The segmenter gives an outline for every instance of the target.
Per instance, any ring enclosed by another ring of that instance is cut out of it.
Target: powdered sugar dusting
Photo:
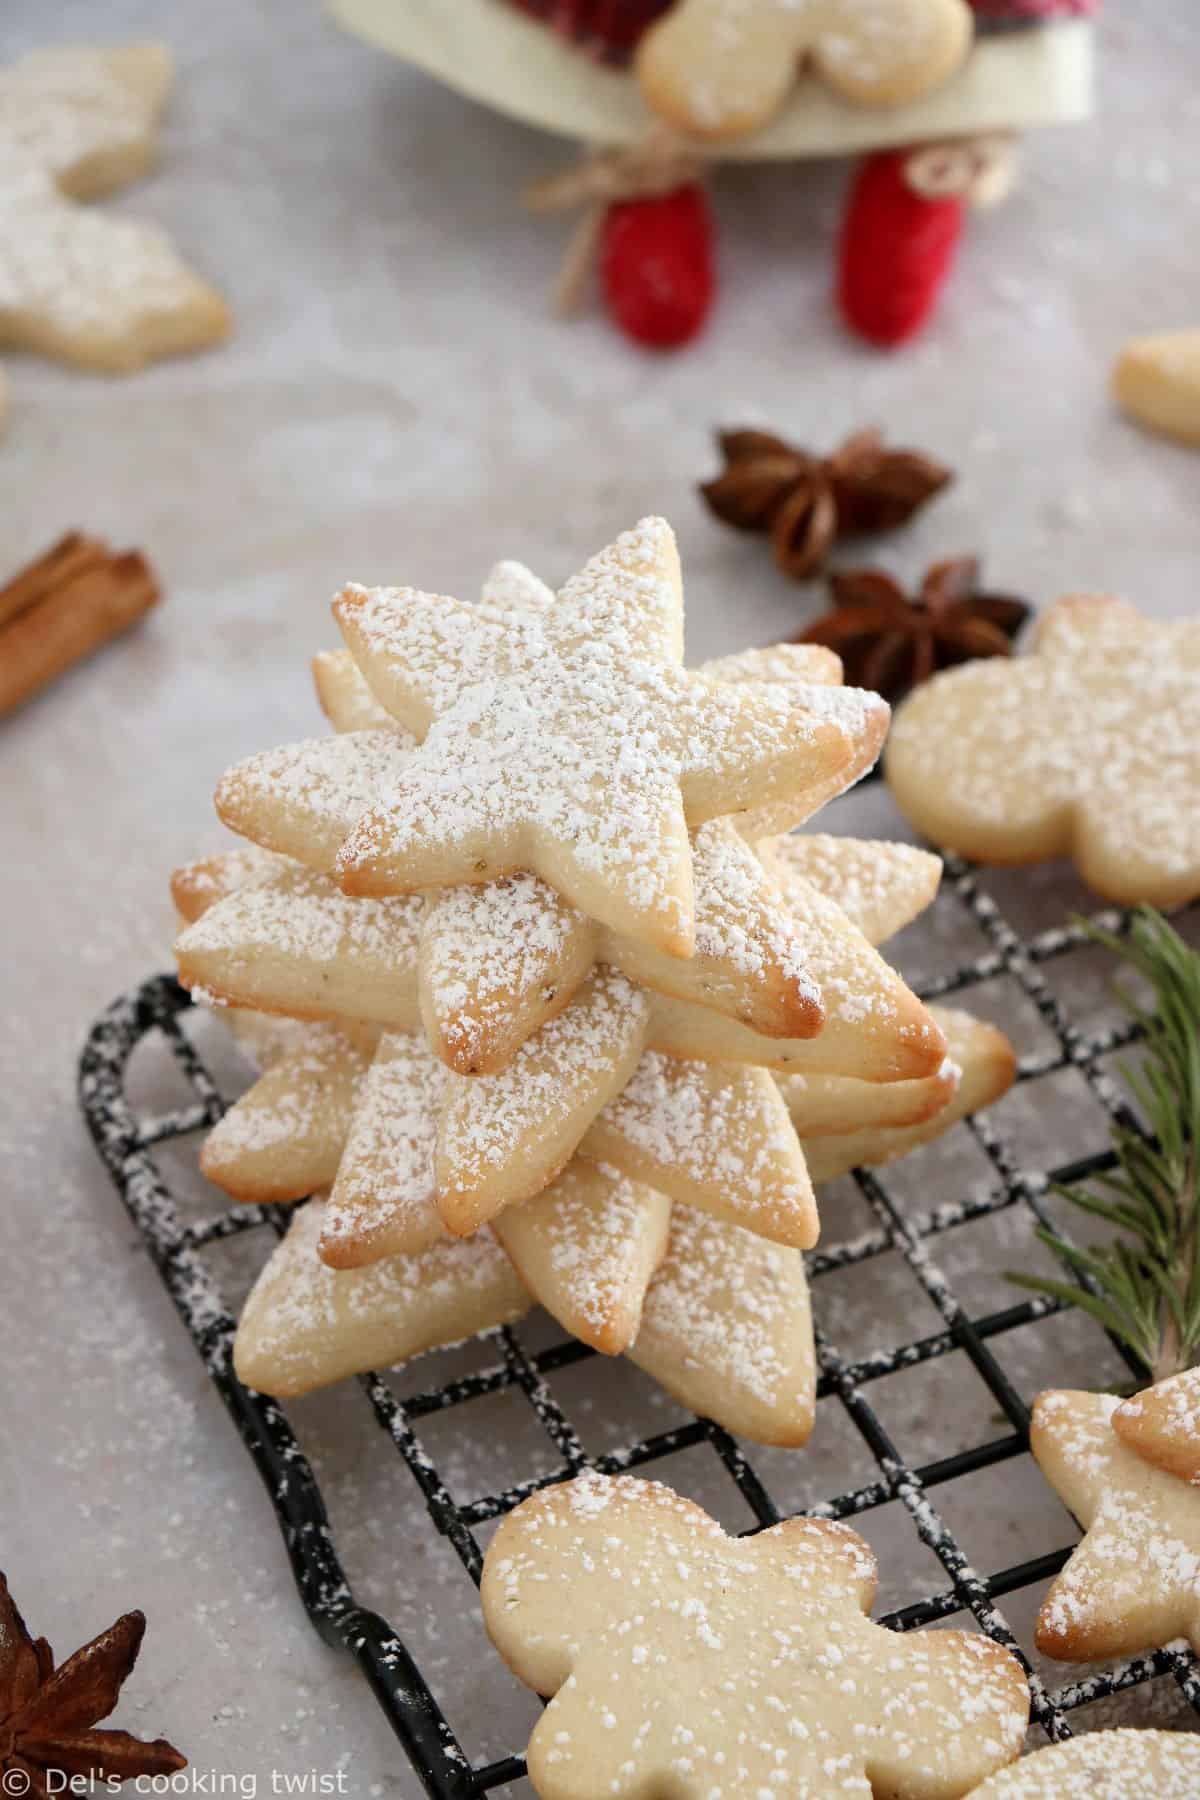
[[[427,737],[409,765],[348,841],[342,863],[348,871],[426,864],[445,880],[526,865],[543,873],[574,902],[620,926],[625,913],[605,910],[610,890],[638,915],[657,916],[673,934],[690,927],[680,828],[683,811],[695,821],[828,778],[829,769],[848,760],[870,702],[839,690],[750,683],[724,688],[680,669],[682,615],[674,541],[662,521],[647,520],[591,561],[548,609],[519,615],[401,589],[345,589],[335,610],[366,676],[392,712]]]
[[[456,1053],[456,1061],[482,1055],[485,1047],[510,1036],[517,1016],[536,1019],[530,1001],[540,1008],[553,1005],[569,962],[579,980],[590,963],[595,938],[589,921],[563,901],[544,881],[528,873],[476,886],[463,885],[441,890],[434,898],[423,928],[421,951],[424,992],[433,1029]]]
[[[1154,624],[1129,607],[1097,597],[1074,596],[1058,602],[1047,615],[1033,655],[946,671],[917,692],[898,713],[888,751],[888,776],[908,817],[952,846],[1011,858],[1033,842],[1040,856],[1070,851],[1103,892],[1177,902],[1200,891],[1200,744],[1194,727],[1200,698],[1200,626],[1193,621]]]
[[[647,1179],[661,1181],[670,1193],[754,1224],[770,1235],[783,1235],[787,1241],[809,1243],[816,1239],[811,1185],[787,1107],[774,1081],[764,1071],[677,1059],[648,1051],[623,1091],[605,1107],[583,1146],[595,1145],[618,1160],[620,1144],[632,1151]]]
[[[864,1542],[846,1527],[808,1518],[794,1518],[748,1539],[727,1539],[699,1508],[655,1484],[586,1475],[523,1503],[498,1531],[485,1560],[482,1595],[487,1626],[506,1660],[529,1682],[558,1695],[534,1731],[528,1756],[534,1781],[551,1768],[556,1790],[579,1793],[780,1796],[802,1800],[871,1793],[872,1781],[882,1791],[962,1793],[1017,1754],[1028,1719],[1028,1694],[1019,1664],[992,1642],[961,1632],[888,1633],[863,1616],[874,1588],[874,1562]]]
[[[272,1255],[246,1303],[235,1344],[235,1363],[243,1380],[268,1392],[287,1394],[326,1384],[358,1369],[386,1365],[520,1316],[530,1304],[495,1237],[486,1229],[467,1242],[442,1241],[416,1255],[391,1257],[363,1269],[333,1270],[318,1255],[324,1208],[314,1201],[297,1212],[288,1233]]]
[[[610,1166],[574,1162],[545,1194],[503,1212],[494,1227],[538,1299],[568,1330],[609,1353],[624,1348],[635,1332],[646,1284],[666,1241],[667,1199]]]
[[[486,1171],[509,1167],[532,1133],[544,1133],[549,1123],[577,1118],[580,1138],[593,1115],[587,1108],[587,1095],[606,1097],[605,1088],[614,1078],[619,1086],[627,1061],[640,1045],[648,1015],[648,1001],[623,976],[601,967],[567,1009],[546,1024],[523,1045],[508,1069],[490,1076],[448,1078],[440,1150],[445,1182],[453,1168],[456,1179],[471,1184]]]
[[[990,1778],[974,1793],[974,1800],[1138,1800],[1193,1800],[1200,1791],[1200,1739],[1183,1732],[1120,1728],[1097,1731],[1043,1748]]]
[[[226,328],[223,304],[182,262],[166,234],[159,227],[75,204],[63,189],[103,190],[138,176],[150,162],[157,118],[171,78],[166,54],[141,47],[124,53],[76,48],[35,53],[0,71],[0,307],[13,337],[107,366],[136,367],[148,357],[213,341]]]
[[[1200,1647],[1200,1495],[1193,1486],[1143,1460],[1121,1442],[1111,1424],[1119,1399],[1107,1394],[1053,1392],[1040,1396],[1035,1409],[1031,1443],[1041,1468],[1086,1529],[1086,1536],[1052,1586],[1038,1619],[1039,1642],[1052,1653],[1081,1658],[1119,1647],[1129,1651],[1154,1648],[1185,1632]]]
[[[409,754],[400,735],[379,731],[365,731],[307,740],[256,754],[228,770],[216,790],[216,807],[225,823],[264,846],[288,854],[321,871],[330,872],[342,842],[383,787],[397,778]]]
[[[1157,1382],[1150,1388],[1123,1403],[1114,1416],[1115,1425],[1122,1439],[1144,1457],[1200,1485],[1200,1368],[1192,1368]]]
[[[304,868],[290,868],[244,885],[209,907],[179,938],[176,948],[186,979],[198,978],[236,1001],[291,1009],[403,1021],[415,1010],[417,950],[425,904],[418,898],[403,896],[377,900],[348,898],[327,878]]]
[[[438,1111],[447,1073],[418,1034],[386,1033],[358,1093],[352,1124],[325,1212],[322,1244],[368,1254],[421,1250],[445,1235],[436,1205],[435,1158]]]
[[[813,1381],[811,1350],[802,1348],[810,1332],[802,1252],[768,1243],[747,1231],[684,1205],[674,1206],[667,1255],[648,1289],[634,1360],[649,1358],[659,1378],[665,1360],[683,1369],[704,1370],[707,1379],[771,1409],[799,1397],[811,1410]]]
[[[773,840],[765,849],[769,866],[796,877],[834,901],[871,944],[879,944],[914,918],[934,898],[941,870],[940,858],[907,844],[839,837],[816,833],[798,833]],[[806,888],[796,888],[796,902],[802,910],[806,896]]]

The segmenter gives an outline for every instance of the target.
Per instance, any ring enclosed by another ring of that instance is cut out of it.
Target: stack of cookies
[[[812,1430],[815,1366],[803,1254],[818,1238],[813,1186],[860,1163],[887,1160],[1005,1090],[1014,1066],[1003,1037],[964,1014],[923,1006],[874,948],[933,900],[938,859],[906,846],[791,833],[872,766],[887,730],[888,708],[874,695],[842,687],[838,658],[816,646],[777,645],[684,670],[681,569],[671,528],[649,518],[597,555],[556,595],[521,564],[498,564],[475,606],[410,589],[346,587],[333,604],[346,647],[315,658],[318,698],[335,732],[256,755],[229,770],[217,788],[218,814],[247,844],[177,871],[171,888],[186,925],[176,947],[181,978],[196,997],[223,1006],[262,1073],[206,1140],[202,1169],[243,1202],[304,1202],[247,1300],[234,1351],[239,1376],[256,1389],[287,1397],[517,1319],[536,1302],[592,1348],[630,1357],[684,1404],[759,1442],[800,1445]]]

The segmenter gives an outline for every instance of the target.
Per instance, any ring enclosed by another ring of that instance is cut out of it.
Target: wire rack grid
[[[1103,1668],[1051,1690],[1029,1662],[999,1603],[1022,1588],[1043,1589],[1063,1565],[1073,1545],[982,1574],[974,1566],[932,1496],[949,1484],[1028,1453],[1029,1399],[1004,1361],[1006,1337],[1063,1309],[1059,1301],[1038,1294],[974,1317],[932,1258],[930,1247],[965,1225],[1011,1209],[1025,1209],[1030,1227],[1051,1222],[1046,1203],[1054,1185],[1079,1182],[1113,1165],[1107,1146],[1046,1170],[1028,1171],[989,1115],[965,1121],[990,1171],[987,1189],[914,1213],[899,1202],[885,1171],[858,1170],[853,1178],[873,1220],[869,1230],[810,1255],[820,1377],[817,1397],[837,1402],[877,1466],[874,1479],[804,1509],[829,1519],[855,1519],[896,1501],[944,1573],[945,1583],[880,1620],[901,1632],[968,1613],[982,1631],[1018,1655],[1029,1679],[1033,1718],[1051,1741],[1071,1736],[1070,1713],[1098,1699],[1161,1677],[1173,1678],[1189,1705],[1200,1714],[1200,1664],[1179,1645]],[[320,1488],[282,1406],[238,1383],[230,1359],[236,1323],[205,1260],[206,1249],[242,1233],[281,1231],[281,1209],[241,1206],[187,1223],[155,1160],[156,1147],[213,1126],[226,1102],[181,1023],[191,999],[171,976],[161,975],[115,1001],[93,1026],[80,1061],[80,1103],[99,1152],[272,1498],[302,1601],[321,1636],[353,1653],[427,1792],[437,1800],[467,1800],[521,1779],[525,1763],[515,1754],[473,1766],[411,1651],[386,1619],[359,1603],[344,1573]],[[612,1472],[650,1467],[669,1482],[672,1456],[706,1444],[762,1529],[787,1516],[750,1449],[711,1420],[696,1418],[593,1457],[551,1385],[553,1375],[595,1354],[569,1338],[532,1353],[512,1328],[489,1333],[498,1357],[490,1366],[401,1400],[380,1374],[358,1377],[376,1423],[416,1483],[433,1526],[453,1547],[472,1582],[479,1583],[483,1556],[477,1533],[537,1489],[589,1467]],[[999,976],[1015,982],[1048,1030],[1047,1047],[1021,1058],[1017,1082],[1035,1083],[1064,1070],[1076,1070],[1109,1120],[1132,1121],[1121,1092],[1103,1068],[1104,1059],[1135,1039],[1128,1022],[1086,1032],[1068,1014],[1046,969],[1089,942],[1082,924],[1070,924],[1022,939],[969,865],[947,856],[944,890],[987,946],[963,966],[919,987],[925,999],[957,997]],[[422,1420],[460,1407],[469,1433],[471,1402],[506,1389],[524,1397],[551,1446],[557,1467],[469,1501],[453,1496],[421,1438]],[[954,1352],[964,1352],[988,1390],[1005,1427],[997,1434],[918,1467],[901,1455],[873,1385]],[[851,1359],[821,1329],[821,1278],[889,1254],[899,1253],[942,1322],[936,1331]],[[168,1047],[196,1097],[190,1106],[138,1117],[125,1080],[132,1052],[153,1033]],[[1121,930],[1126,916],[1109,910],[1095,920]]]

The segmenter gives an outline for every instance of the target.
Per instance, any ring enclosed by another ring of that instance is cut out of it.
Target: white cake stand
[[[550,29],[501,0],[330,0],[332,14],[348,31],[423,70],[468,97],[527,124],[590,144],[618,145],[642,140],[655,122],[629,73],[600,65]],[[979,37],[960,73],[919,103],[893,108],[852,108],[812,79],[800,79],[784,110],[762,131],[715,148],[721,159],[780,160],[838,154],[1081,120],[1091,111],[1093,31],[1087,20],[1064,19]]]

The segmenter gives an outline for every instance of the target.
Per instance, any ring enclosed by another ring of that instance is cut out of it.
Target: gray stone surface
[[[401,579],[468,593],[497,554],[519,555],[555,579],[644,511],[664,511],[678,527],[687,569],[690,653],[696,658],[792,632],[817,600],[776,577],[759,546],[721,532],[694,498],[714,423],[759,417],[820,446],[868,419],[958,465],[958,487],[881,555],[908,576],[934,556],[979,548],[994,582],[1044,601],[1069,586],[1114,587],[1166,617],[1195,608],[1197,460],[1117,420],[1104,394],[1107,365],[1127,334],[1195,321],[1200,17],[1192,7],[1128,0],[1105,19],[1100,120],[1029,144],[1024,187],[1005,211],[973,223],[956,282],[933,332],[901,356],[882,357],[849,343],[829,316],[830,243],[846,173],[842,167],[743,172],[721,178],[723,303],[704,346],[674,361],[645,361],[594,315],[567,329],[545,313],[559,228],[523,216],[514,196],[565,149],[485,114],[341,37],[308,0],[174,7],[138,0],[11,0],[0,19],[0,56],[48,41],[169,36],[181,64],[160,173],[114,206],[161,220],[232,300],[238,332],[227,348],[116,384],[12,356],[10,429],[0,448],[0,563],[7,570],[73,524],[149,549],[170,596],[153,621],[0,727],[3,948],[0,1476],[0,1558],[30,1619],[63,1653],[132,1604],[150,1612],[150,1636],[121,1719],[174,1737],[201,1770],[249,1775],[342,1770],[350,1794],[415,1796],[418,1789],[356,1673],[315,1639],[293,1594],[266,1499],[87,1143],[73,1106],[73,1061],[86,1024],[110,997],[168,959],[167,870],[218,839],[208,795],[229,760],[313,726],[306,658],[334,638],[325,603],[341,579]],[[413,1640],[473,1754],[514,1748],[533,1709],[484,1646],[469,1587],[449,1549],[426,1530],[417,1492],[372,1438],[363,1410],[334,1394],[298,1408],[354,1578]],[[1029,1463],[978,1477],[945,1504],[979,1566],[1061,1543],[1068,1521]],[[904,1451],[918,1459],[995,1427],[991,1396],[954,1357],[928,1367],[889,1402]],[[458,1416],[432,1421],[425,1435],[460,1496],[515,1475],[546,1454],[515,1402],[495,1402],[473,1439]],[[927,1328],[932,1315],[901,1269],[819,1292],[826,1324],[849,1351]],[[562,1378],[588,1442],[607,1447],[675,1415],[633,1370]],[[834,1414],[807,1453],[763,1460],[796,1505],[866,1476],[863,1448]],[[945,1248],[952,1270],[988,1305],[1027,1239],[1013,1214],[996,1230]],[[1094,1337],[1067,1322],[1019,1351],[1023,1383],[1099,1379]],[[869,1521],[891,1602],[941,1578],[892,1508]],[[905,1177],[921,1205],[981,1178],[947,1148]],[[1054,873],[1009,889],[1027,924],[1053,923],[1077,895]],[[736,1495],[695,1452],[671,1474],[737,1521]],[[1013,1104],[1032,1161],[1053,1150],[1069,1105],[1046,1111]],[[905,954],[926,967],[962,952],[961,928],[945,913]],[[900,829],[879,792],[841,811],[840,828]],[[829,1239],[862,1227],[850,1200],[827,1211]],[[1035,1595],[1010,1605],[1027,1634]]]

